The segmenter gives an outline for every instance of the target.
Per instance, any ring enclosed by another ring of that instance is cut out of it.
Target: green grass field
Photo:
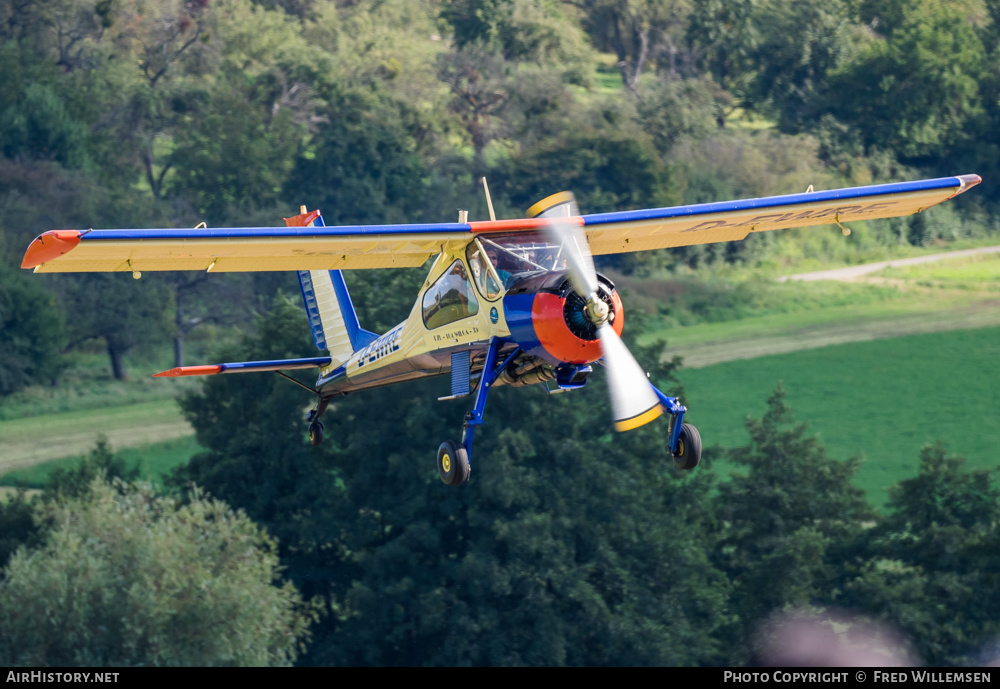
[[[155,400],[125,406],[73,411],[60,414],[9,420],[0,423],[0,473],[51,460],[85,454],[93,447],[99,435],[104,435],[115,450],[173,440],[193,435],[193,430],[185,420],[176,402],[172,400]]]
[[[197,380],[180,378],[174,379],[153,378],[151,374],[173,366],[165,344],[158,356],[134,357],[127,359],[128,381],[115,381],[111,375],[107,354],[100,351],[77,352],[67,357],[69,365],[59,377],[59,385],[34,385],[0,399],[0,421],[77,412],[93,412],[99,409],[122,407],[154,401],[173,401],[181,392],[192,389],[197,385]],[[199,355],[191,355],[190,360],[199,361]]]
[[[993,253],[977,256],[946,260],[929,264],[901,267],[890,267],[876,274],[880,277],[928,282],[940,287],[992,290],[1000,290],[1000,254]]]
[[[749,440],[743,421],[748,414],[759,418],[766,408],[766,400],[780,379],[785,385],[788,403],[798,420],[806,422],[832,456],[839,459],[861,454],[866,460],[856,480],[876,506],[885,504],[887,486],[916,474],[921,446],[941,440],[949,452],[967,457],[970,467],[997,468],[1000,443],[1000,366],[1000,328],[972,329],[840,345],[680,371],[679,377],[687,390],[690,420],[699,427],[706,446],[739,447]]]
[[[183,438],[141,446],[124,448],[116,452],[116,456],[124,460],[129,468],[138,466],[141,478],[161,485],[163,479],[174,467],[184,464],[194,455],[203,450],[192,435]],[[0,477],[0,486],[23,486],[31,488],[43,488],[51,472],[60,467],[74,467],[81,459],[82,455],[78,455],[40,463],[27,467],[10,471]]]

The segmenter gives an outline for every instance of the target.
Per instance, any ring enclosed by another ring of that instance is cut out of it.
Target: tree
[[[102,338],[106,346],[115,380],[125,380],[127,375],[123,358],[137,345],[167,337],[170,332],[171,295],[166,284],[154,276],[148,276],[139,281],[133,281],[131,275],[119,273],[61,276],[58,284],[62,301],[67,312],[70,347],[93,338]]]
[[[851,125],[852,134],[862,142],[866,152],[882,149],[891,151],[904,162],[912,164],[934,164],[965,143],[972,123],[982,114],[983,103],[977,81],[985,63],[984,45],[962,12],[951,5],[930,0],[903,0],[888,5],[904,7],[898,20],[878,24],[882,35],[869,43],[856,58],[830,73],[829,95],[825,110],[841,121]]]
[[[43,546],[33,550],[20,549],[11,559],[0,582],[0,613],[5,621],[0,631],[0,661],[8,666],[261,665],[288,665],[297,658],[310,618],[292,584],[274,586],[279,567],[273,540],[242,513],[196,492],[184,506],[169,498],[157,496],[150,487],[94,481],[85,497],[50,504],[47,516],[55,523]]]
[[[754,58],[759,39],[755,22],[758,0],[706,0],[695,4],[690,16],[686,37],[693,62],[703,72],[707,73],[723,88],[741,97],[745,95],[745,88],[753,74],[756,66]]]
[[[96,479],[101,478],[108,482],[117,479],[132,483],[140,478],[138,466],[129,469],[121,458],[116,457],[106,437],[102,434],[98,438],[94,448],[74,467],[58,467],[49,474],[44,495],[45,500],[59,500],[78,499],[87,495],[92,488]]]
[[[658,59],[663,51],[670,55],[668,62],[673,67],[673,57],[678,51],[691,8],[687,0],[579,0],[575,3],[584,13],[584,28],[591,35],[597,49],[615,52],[623,84],[632,93],[638,92],[640,76],[649,63]]]
[[[966,469],[964,458],[948,455],[940,444],[922,448],[918,476],[902,481],[890,490],[889,514],[865,536],[867,563],[848,587],[849,601],[897,625],[912,638],[922,659],[930,665],[971,663],[1000,630],[998,601],[1000,597],[997,550],[1000,540],[1000,490],[994,484],[995,471]]]
[[[23,488],[19,488],[15,494],[4,499],[0,499],[0,572],[6,566],[10,558],[21,546],[26,545],[33,547],[41,541],[42,531],[36,523],[35,518],[34,499],[29,498]]]
[[[734,472],[729,482],[720,484],[714,505],[720,527],[714,560],[734,584],[731,607],[738,619],[728,662],[738,664],[750,658],[750,650],[746,645],[753,631],[771,612],[788,605],[802,606],[835,598],[835,584],[846,551],[862,531],[863,523],[875,517],[861,490],[850,483],[861,462],[857,457],[841,463],[828,457],[816,438],[808,435],[804,423],[788,428],[792,418],[780,383],[768,401],[768,409],[762,419],[746,419],[752,444],[727,452],[732,461],[747,468],[746,474]]]
[[[423,207],[423,180],[427,172],[420,154],[422,140],[426,133],[426,126],[413,108],[399,102],[381,90],[349,89],[331,96],[330,103],[321,113],[325,122],[311,139],[309,146],[301,147],[285,186],[285,197],[321,210],[326,224],[370,224],[415,221],[414,215]]]
[[[513,159],[501,178],[503,189],[513,205],[522,212],[535,202],[559,190],[574,190],[582,212],[589,213],[632,209],[652,205],[667,205],[673,199],[670,172],[655,153],[646,136],[627,132],[581,128],[560,139],[547,141]]]
[[[7,395],[27,385],[49,383],[63,366],[59,355],[64,340],[64,321],[52,295],[43,288],[40,282],[17,272],[4,261],[0,261],[0,351],[4,352],[0,360],[0,395]]]
[[[269,11],[249,3],[229,2],[220,4],[215,23],[219,44],[204,68],[211,64],[212,74],[192,86],[188,105],[184,110],[173,133],[174,147],[168,159],[173,166],[173,176],[168,186],[172,195],[193,200],[196,210],[221,224],[234,211],[244,216],[247,211],[276,206],[300,146],[310,131],[324,119],[316,113],[324,103],[320,94],[326,86],[332,65],[330,57],[303,37],[300,24],[280,10]]]
[[[474,150],[476,169],[485,170],[484,152],[487,145],[504,134],[503,110],[509,99],[509,91],[507,82],[509,67],[501,54],[476,44],[471,44],[452,52],[442,55],[439,59],[438,78],[447,84],[452,95],[448,108],[457,118],[468,134]]]
[[[821,0],[814,2],[785,3],[773,0],[764,3],[754,15],[758,39],[750,58],[758,66],[751,82],[746,85],[746,105],[764,114],[776,113],[779,125],[786,132],[810,131],[816,127],[816,115],[828,101],[829,75],[857,52],[864,41],[864,31],[852,23],[848,4],[842,0]]]
[[[732,105],[733,96],[719,87],[711,78],[692,78],[688,79],[661,79],[645,88],[637,104],[638,113],[644,129],[652,138],[657,150],[666,157],[676,142],[684,136],[699,140],[705,138],[716,124],[725,120],[726,109]]]
[[[727,581],[709,564],[704,544],[710,477],[687,482],[677,475],[664,449],[664,423],[611,439],[606,391],[597,375],[581,393],[549,397],[527,390],[498,389],[490,397],[489,422],[477,437],[472,481],[457,491],[440,484],[432,460],[438,442],[457,433],[465,404],[428,404],[443,381],[429,381],[366,391],[335,402],[324,418],[328,440],[318,449],[305,443],[300,391],[276,377],[218,377],[183,403],[207,453],[196,458],[175,480],[197,482],[245,509],[278,536],[287,573],[306,596],[324,595],[335,612],[316,627],[307,662],[323,664],[409,665],[520,664],[694,664],[719,660],[722,651],[712,635],[726,620]],[[247,343],[253,356],[300,355],[310,347],[301,311],[280,305],[260,323],[260,333]],[[654,377],[668,385],[671,365],[656,365]]]
[[[86,143],[86,126],[68,111],[66,105],[52,87],[44,83],[33,83],[25,86],[22,93],[0,112],[0,152],[9,158],[24,157],[40,160],[54,160],[69,168],[80,168],[87,162]]]
[[[560,71],[562,77],[569,81],[583,85],[589,83],[588,62],[591,56],[584,36],[578,23],[562,9],[559,3],[551,0],[460,0],[443,4],[439,15],[453,27],[455,45],[460,51],[468,46],[479,46],[499,53],[506,60],[515,63],[529,63]]]

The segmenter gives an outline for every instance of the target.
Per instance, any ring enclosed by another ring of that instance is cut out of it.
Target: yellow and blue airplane
[[[822,191],[754,199],[580,216],[571,193],[560,192],[534,205],[524,219],[496,220],[486,191],[491,221],[468,222],[462,211],[457,223],[325,227],[318,209],[285,219],[286,227],[165,229],[53,230],[41,234],[28,247],[21,267],[39,272],[131,272],[175,270],[232,271],[297,271],[315,345],[327,355],[312,358],[186,366],[154,374],[165,377],[221,374],[318,368],[317,405],[308,416],[310,441],[318,445],[323,439],[322,415],[333,398],[365,389],[430,376],[451,374],[451,398],[472,396],[461,441],[446,440],[439,446],[437,464],[441,480],[454,487],[469,480],[474,431],[482,423],[488,391],[498,385],[540,385],[552,393],[583,387],[597,362],[606,368],[615,430],[624,431],[646,424],[666,412],[671,416],[666,449],[678,467],[691,470],[701,459],[701,438],[695,426],[682,422],[686,408],[654,387],[621,340],[625,310],[613,283],[595,271],[592,256],[740,240],[755,232],[836,223],[847,233],[846,222],[910,215],[954,197],[981,182],[979,175],[969,175]],[[362,329],[350,298],[342,270],[418,267],[437,256],[407,319],[381,336]]]

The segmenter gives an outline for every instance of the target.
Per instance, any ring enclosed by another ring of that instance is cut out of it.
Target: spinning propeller
[[[599,296],[599,283],[587,239],[580,226],[568,219],[579,215],[575,199],[570,192],[563,192],[543,200],[540,204],[556,203],[537,213],[537,217],[554,219],[546,231],[551,241],[561,246],[561,257],[566,259],[569,281],[574,290],[587,301],[583,314],[596,328],[601,345],[602,359],[606,368],[615,430],[622,431],[633,429],[655,419],[663,413],[659,398],[648,381],[644,372],[610,324],[611,312],[607,303]],[[559,218],[566,218],[565,222],[559,222]]]

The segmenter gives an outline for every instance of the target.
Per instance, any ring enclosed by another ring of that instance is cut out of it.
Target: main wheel
[[[312,445],[317,446],[323,442],[324,436],[324,427],[322,423],[318,421],[313,421],[308,428],[309,438]]]
[[[439,448],[437,456],[437,465],[441,481],[450,486],[457,486],[467,481],[470,475],[471,470],[466,449],[460,444],[450,440],[442,443]]]
[[[690,470],[694,468],[699,464],[702,453],[702,443],[700,434],[696,427],[690,424],[684,423],[681,428],[678,440],[677,452],[673,454],[675,466],[683,470]]]

